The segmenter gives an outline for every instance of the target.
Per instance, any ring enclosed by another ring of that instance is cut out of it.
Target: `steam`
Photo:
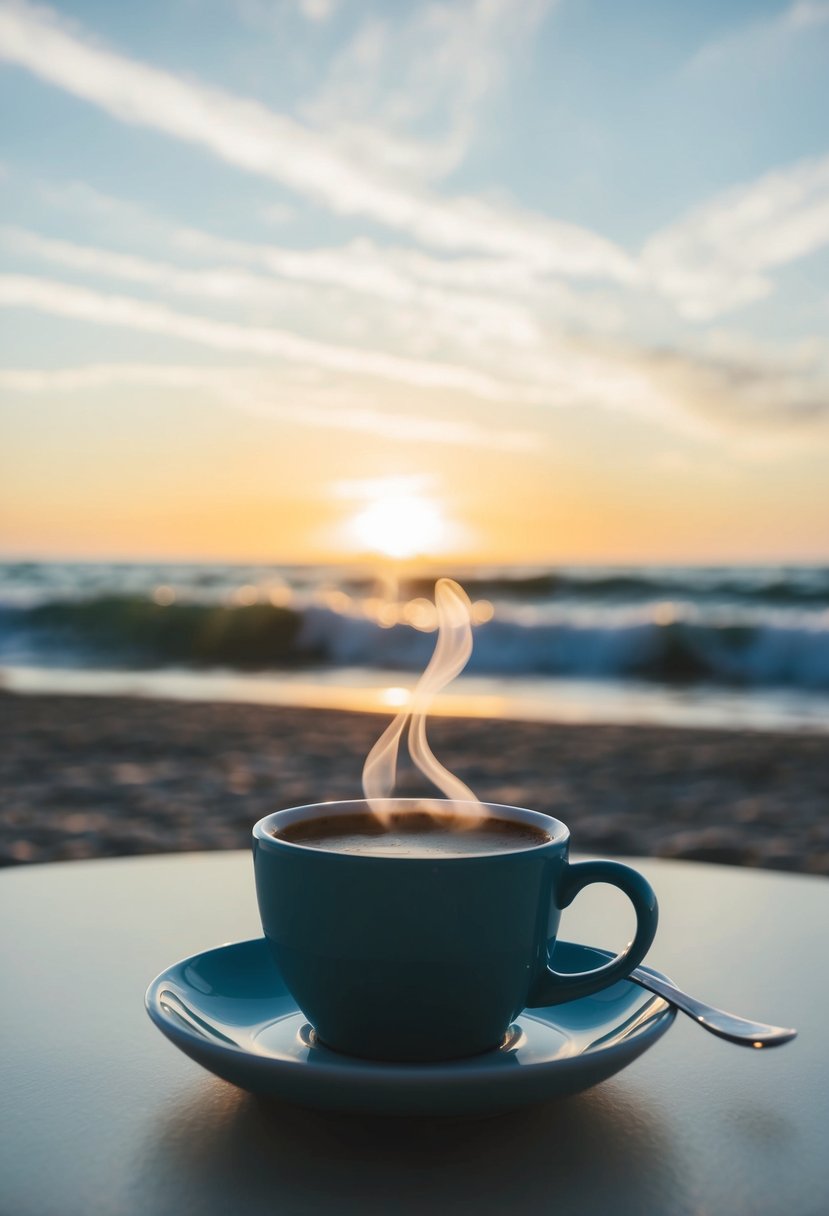
[[[377,741],[366,758],[362,778],[364,794],[372,812],[383,820],[389,820],[393,810],[391,799],[395,786],[400,741],[408,725],[408,746],[412,762],[446,798],[454,801],[476,804],[481,817],[486,812],[470,788],[437,760],[428,742],[426,731],[426,716],[434,697],[462,671],[472,653],[471,602],[461,586],[451,579],[443,578],[436,582],[435,596],[438,624],[438,636],[434,653],[413,691],[408,707],[399,713]],[[477,813],[470,818],[479,819]]]

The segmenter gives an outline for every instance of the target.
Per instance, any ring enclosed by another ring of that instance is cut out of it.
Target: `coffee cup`
[[[608,860],[569,861],[569,828],[548,814],[516,807],[388,798],[385,821],[378,823],[364,801],[317,804],[278,811],[257,822],[253,830],[254,873],[262,926],[276,964],[288,988],[322,1044],[341,1053],[382,1061],[429,1062],[473,1055],[497,1048],[522,1009],[553,1005],[588,996],[623,979],[642,960],[654,938],[658,916],[656,895],[644,877],[628,866]],[[631,943],[610,962],[580,974],[559,974],[549,965],[562,911],[586,885],[603,882],[620,888],[632,900],[637,926]]]

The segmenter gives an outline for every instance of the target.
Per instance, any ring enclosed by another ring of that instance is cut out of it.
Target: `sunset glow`
[[[356,548],[398,559],[409,558],[419,555],[439,554],[443,549],[445,519],[437,502],[413,495],[391,493],[385,497],[378,497],[351,521],[351,530]]]
[[[0,0],[0,70],[13,120],[4,149],[0,211],[0,434],[0,554],[12,557],[321,562],[371,555],[396,562],[433,556],[470,562],[799,562],[829,557],[829,346],[826,340],[829,154],[823,117],[829,106],[829,12],[824,4],[704,4],[680,21],[671,6],[626,6],[457,0],[407,4],[394,16],[380,3],[218,4],[207,22],[187,0],[147,0],[137,25],[128,6]],[[385,489],[339,495],[342,480]]]

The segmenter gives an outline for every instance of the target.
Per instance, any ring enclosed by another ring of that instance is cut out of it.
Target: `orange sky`
[[[829,173],[826,4],[573,5],[547,0],[421,0],[390,20],[388,3],[212,4],[206,21],[191,0],[145,0],[137,22],[131,5],[16,2],[1,9],[0,74],[9,112],[0,177],[0,554],[34,557],[296,561],[347,559],[368,549],[452,560],[535,562],[829,561],[829,345],[827,341]]]
[[[829,523],[823,453],[792,446],[763,451],[715,436],[681,437],[649,420],[599,410],[513,411],[508,432],[532,435],[532,443],[497,449],[504,423],[492,417],[489,446],[400,441],[247,413],[167,390],[148,396],[101,387],[69,402],[62,393],[36,398],[6,431],[0,497],[0,548],[8,555],[120,558],[182,558],[293,561],[344,559],[369,549],[388,549],[388,524],[403,499],[401,551],[478,561],[650,561],[816,560],[829,556]],[[420,526],[418,505],[430,526]]]

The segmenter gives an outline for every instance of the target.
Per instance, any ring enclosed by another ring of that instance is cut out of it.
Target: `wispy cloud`
[[[446,256],[412,247],[388,245],[360,236],[338,246],[304,248],[229,239],[199,229],[176,226],[131,201],[106,195],[78,181],[26,182],[14,173],[15,183],[30,190],[53,209],[93,218],[122,242],[165,245],[168,253],[251,267],[297,283],[317,283],[375,296],[400,305],[418,295],[441,322],[478,312],[503,328],[524,331],[539,316],[599,332],[621,331],[632,317],[667,300],[687,320],[703,322],[770,297],[776,290],[772,271],[800,257],[806,257],[827,245],[828,157],[821,157],[782,166],[754,180],[716,194],[653,235],[631,261],[635,268],[632,286],[637,295],[631,305],[627,285],[574,282],[551,276],[528,259],[492,254]],[[440,289],[445,297],[426,298],[422,288]],[[31,253],[45,257],[48,246],[31,244]],[[55,245],[50,256],[59,261]],[[486,334],[485,322],[477,336]]]
[[[300,12],[308,20],[321,23],[329,20],[337,7],[337,0],[298,0]]]
[[[503,398],[503,385],[482,372],[445,363],[407,359],[378,351],[323,343],[275,327],[246,326],[187,313],[180,313],[164,304],[101,293],[63,282],[39,278],[9,275],[0,277],[0,306],[31,309],[106,326],[165,335],[221,351],[231,350],[387,380],[421,388],[443,389],[464,392],[490,401]]]
[[[829,245],[829,156],[773,171],[750,183],[724,192],[650,238],[641,254],[644,273],[655,288],[673,299],[684,316],[694,320],[706,320],[723,312],[765,298],[774,288],[766,272]]]
[[[639,363],[656,390],[671,398],[676,406],[707,425],[712,432],[729,435],[741,451],[779,451],[780,441],[795,442],[829,436],[829,369],[821,352],[799,349],[772,353],[756,345],[741,350],[697,351],[662,349],[639,352]]]
[[[416,414],[388,408],[388,401],[375,400],[370,388],[339,379],[334,383],[311,376],[278,376],[246,366],[219,366],[113,363],[45,370],[26,368],[0,370],[0,391],[52,397],[130,386],[193,392],[237,410],[312,429],[354,432],[400,443],[423,443],[514,452],[536,450],[542,441],[540,434],[503,427],[487,427],[470,420]]]
[[[392,166],[408,175],[420,177],[440,176],[456,166],[465,154],[478,125],[480,108],[499,85],[550,9],[554,0],[526,0],[518,6],[511,0],[433,0],[430,4],[412,7],[407,11],[368,16],[329,67],[323,86],[303,112],[355,158]]]
[[[561,282],[541,283],[521,265],[489,259],[454,258],[445,261],[415,250],[377,246],[373,241],[355,240],[344,246],[300,249],[227,240],[196,230],[159,229],[159,234],[179,256],[210,258],[214,265],[193,267],[54,238],[14,226],[0,227],[0,243],[18,257],[34,258],[90,275],[144,286],[168,294],[254,308],[269,306],[293,314],[294,324],[319,316],[336,317],[344,295],[349,296],[349,324],[362,315],[367,327],[396,341],[416,341],[421,355],[429,344],[444,349],[453,342],[464,357],[475,359],[481,343],[494,340],[528,348],[545,340],[541,317],[585,324],[595,331],[612,331],[624,324],[620,305],[595,290],[586,293]]]
[[[249,304],[281,303],[290,297],[285,285],[274,277],[251,274],[245,270],[230,266],[190,269],[168,263],[111,250],[52,238],[21,228],[7,226],[0,228],[0,241],[18,256],[25,255],[89,274],[157,288],[173,294],[211,300],[235,302],[242,300]]]
[[[520,449],[534,443],[524,432],[492,431],[477,423],[389,412],[381,391],[383,383],[407,390],[435,389],[503,407],[505,422],[513,406],[564,409],[588,407],[629,412],[673,431],[711,439],[729,435],[737,446],[751,441],[753,432],[805,437],[829,422],[829,375],[821,346],[774,353],[757,348],[680,350],[591,337],[552,336],[528,350],[503,343],[489,352],[490,369],[404,358],[376,351],[316,342],[273,327],[247,326],[177,311],[162,304],[95,292],[69,284],[20,276],[0,277],[0,306],[25,307],[92,323],[160,334],[221,352],[234,351],[288,366],[281,380],[261,368],[225,374],[210,367],[184,373],[180,369],[108,366],[59,372],[14,371],[0,381],[7,387],[31,392],[101,382],[101,378],[129,376],[136,383],[197,383],[239,406],[296,421],[300,410],[305,424],[326,426],[336,413],[336,425],[388,437]]]
[[[342,246],[301,249],[224,239],[200,230],[181,228],[169,234],[170,243],[180,252],[251,265],[289,280],[327,285],[376,297],[398,305],[420,302],[439,324],[451,324],[454,317],[479,339],[489,332],[512,335],[519,341],[540,336],[533,310],[546,317],[586,324],[595,330],[618,329],[625,318],[618,300],[600,290],[540,276],[526,262],[495,257],[439,257],[418,249],[378,244],[368,238],[357,238]]]
[[[515,405],[569,407],[587,404],[609,409],[624,409],[660,419],[672,406],[657,394],[626,352],[548,334],[531,346],[512,342],[508,333],[478,356],[475,365],[403,357],[375,349],[315,341],[277,327],[241,324],[178,311],[164,303],[99,292],[67,282],[27,276],[0,276],[0,307],[24,308],[103,326],[150,333],[206,347],[215,353],[233,351],[316,370],[341,373],[422,390],[441,390],[508,407]]]
[[[340,5],[340,0],[227,0],[228,6],[239,20],[247,26],[259,33],[276,34],[284,34],[286,26],[286,19],[298,12],[305,20],[315,24],[321,25],[330,20]]]
[[[275,181],[343,215],[362,215],[441,250],[473,250],[529,262],[540,272],[628,281],[636,275],[632,260],[614,243],[584,228],[471,196],[444,198],[357,162],[333,139],[259,103],[172,74],[117,53],[71,31],[51,9],[35,8],[21,1],[0,7],[0,55],[90,103],[121,121],[154,129],[207,150],[228,164]]]
[[[808,37],[821,27],[829,24],[829,3],[825,0],[796,0],[771,14],[751,19],[700,47],[686,66],[686,73],[700,75],[712,70],[750,67],[755,72],[764,66],[769,69],[779,66],[781,57],[803,37]]]

